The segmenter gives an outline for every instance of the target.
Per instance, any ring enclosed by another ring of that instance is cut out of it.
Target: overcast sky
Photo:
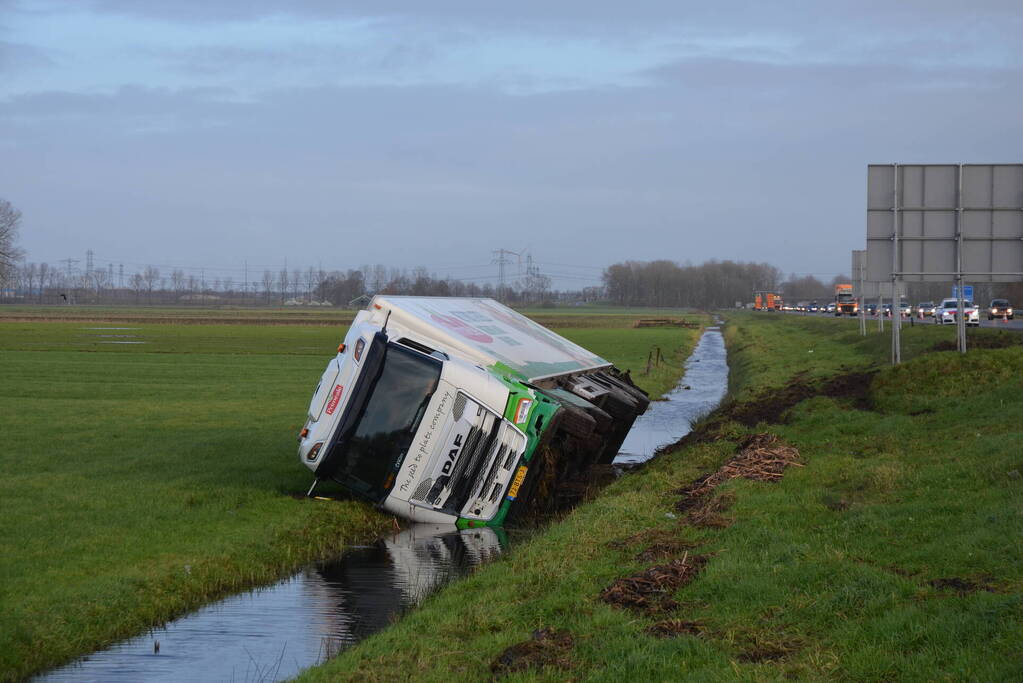
[[[770,262],[789,272],[831,275],[849,270],[849,251],[864,246],[866,164],[894,162],[1023,162],[1023,2],[973,0],[722,2],[568,0],[559,2],[260,0],[0,0],[0,195],[23,210],[22,244],[32,262],[80,258],[91,248],[98,264],[203,267],[238,279],[247,260],[251,279],[266,266],[346,268],[372,263],[416,267],[455,277],[493,277],[492,250],[529,251],[560,288],[596,284],[603,266],[625,259],[699,262],[711,258]]]

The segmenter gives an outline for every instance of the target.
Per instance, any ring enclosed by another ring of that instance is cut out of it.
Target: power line
[[[503,302],[505,289],[505,266],[513,261],[505,257],[512,255],[519,257],[519,253],[501,248],[492,252],[496,255],[494,261],[499,267],[499,277],[498,300]]]

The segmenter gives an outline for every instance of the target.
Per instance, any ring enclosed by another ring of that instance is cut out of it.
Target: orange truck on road
[[[764,310],[768,311],[781,310],[782,304],[782,300],[781,296],[772,292],[756,292],[754,306],[756,310]]]
[[[850,284],[835,284],[835,299],[836,303],[835,312],[835,316],[847,315],[854,316],[858,314],[858,302],[853,295],[853,286]]]

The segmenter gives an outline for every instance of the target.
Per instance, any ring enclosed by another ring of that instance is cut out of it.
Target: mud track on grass
[[[491,671],[496,678],[515,672],[551,667],[566,670],[574,668],[570,655],[574,646],[574,639],[570,632],[548,628],[535,631],[530,639],[508,647],[491,663]]]
[[[999,330],[993,335],[970,335],[967,340],[967,349],[1000,349],[1023,345],[1023,335],[1005,330]],[[930,347],[930,351],[957,351],[957,345],[955,341],[943,340]]]
[[[683,512],[699,511],[712,505],[708,495],[721,484],[731,479],[740,478],[761,481],[778,481],[783,477],[785,469],[790,466],[801,467],[799,452],[796,448],[784,443],[775,435],[768,433],[758,433],[746,437],[739,443],[738,453],[721,466],[718,470],[698,478],[688,486],[674,491],[682,497],[675,506],[678,511]],[[721,510],[710,509],[706,514]]]
[[[691,432],[674,443],[663,446],[657,450],[657,455],[687,446],[717,440],[730,422],[735,422],[747,427],[754,427],[761,423],[773,424],[785,422],[788,411],[803,401],[818,396],[849,400],[856,409],[871,410],[870,387],[877,370],[844,373],[823,379],[809,379],[801,374],[794,377],[781,387],[764,389],[751,398],[743,401],[728,400],[706,420],[695,427]]]
[[[675,611],[680,605],[671,597],[674,592],[690,583],[710,560],[707,556],[691,555],[687,552],[682,557],[666,564],[656,565],[633,575],[617,579],[601,592],[600,599],[608,604],[652,615],[665,612]]]

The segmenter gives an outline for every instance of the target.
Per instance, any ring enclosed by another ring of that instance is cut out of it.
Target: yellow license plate
[[[507,496],[508,499],[515,499],[522,484],[525,478],[526,474],[528,468],[524,465],[519,467],[515,475],[511,486],[509,489]]]

